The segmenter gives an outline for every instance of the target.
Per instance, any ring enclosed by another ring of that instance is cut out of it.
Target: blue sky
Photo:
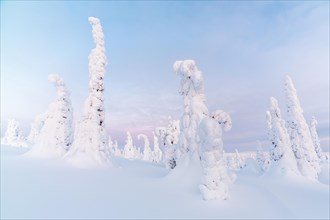
[[[8,118],[18,118],[26,135],[35,116],[45,111],[56,94],[54,88],[47,80],[48,74],[57,73],[64,78],[71,93],[72,102],[75,110],[75,120],[79,119],[88,90],[88,56],[94,45],[87,17],[92,16],[100,18],[105,36],[108,61],[106,80],[106,93],[107,127],[113,139],[118,139],[120,143],[124,142],[126,129],[132,131],[136,144],[143,146],[136,136],[139,132],[150,135],[155,126],[166,126],[168,116],[179,120],[182,110],[182,98],[177,94],[180,78],[173,73],[172,65],[176,60],[194,59],[199,69],[203,71],[207,104],[210,110],[223,109],[231,114],[233,122],[233,130],[224,134],[225,147],[227,151],[255,149],[256,140],[261,140],[267,150],[265,112],[269,106],[269,96],[277,97],[285,118],[284,76],[288,74],[292,77],[299,94],[307,122],[314,114],[320,123],[318,129],[324,150],[329,150],[329,1],[254,1],[217,1],[185,1],[171,2],[141,1],[137,2],[77,1],[26,2],[22,1],[1,1],[1,133],[4,129]]]

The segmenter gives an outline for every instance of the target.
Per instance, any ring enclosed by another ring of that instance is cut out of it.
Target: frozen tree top
[[[231,118],[229,114],[221,110],[217,110],[211,113],[211,117],[213,118],[222,126],[225,131],[229,131],[232,127],[232,122]]]
[[[271,106],[270,110],[270,114],[274,117],[281,118],[281,112],[279,108],[277,99],[273,98],[275,97],[270,97],[270,106]]]
[[[195,93],[199,94],[203,93],[204,88],[203,87],[203,79],[202,74],[198,69],[196,65],[194,60],[186,60],[182,61],[176,61],[173,66],[174,72],[182,76],[182,78],[180,92],[182,94],[188,95],[191,89],[191,85],[194,89]]]
[[[63,80],[59,75],[55,74],[51,74],[48,76],[48,80],[53,83],[57,86],[62,86],[64,85],[64,81]]]
[[[95,17],[89,17],[88,20],[92,26],[92,32],[94,40],[95,43],[97,47],[104,47],[104,35],[103,33],[101,24],[99,19]]]

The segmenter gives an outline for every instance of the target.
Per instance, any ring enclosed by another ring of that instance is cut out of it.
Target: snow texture
[[[50,158],[58,158],[63,156],[70,148],[72,144],[73,128],[73,110],[71,105],[70,94],[66,87],[65,83],[61,77],[55,74],[48,75],[48,80],[53,83],[55,87],[57,92],[57,96],[55,101],[50,104],[47,111],[41,115],[37,116],[33,124],[32,123],[29,139],[32,145],[32,149],[25,156],[37,157]]]
[[[303,115],[303,110],[300,104],[298,97],[297,92],[290,77],[286,76],[285,84],[285,88],[287,112],[287,128],[294,153],[298,163],[298,167],[301,173],[305,176],[311,179],[317,179],[320,168],[319,159],[315,151],[310,131],[306,121]]]
[[[180,127],[181,131],[179,141],[179,148],[181,155],[189,151],[192,156],[198,149],[198,141],[197,132],[198,126],[202,119],[208,115],[208,111],[205,98],[204,91],[204,84],[202,74],[198,69],[194,60],[185,60],[183,61],[176,61],[173,66],[175,72],[181,77],[181,81],[179,89],[179,93],[183,98],[183,108],[184,112],[181,118],[181,122]]]
[[[19,123],[18,121],[14,119],[9,119],[7,125],[7,129],[4,135],[4,136],[1,140],[1,144],[6,145],[8,145],[18,147],[28,147],[27,141],[25,139],[22,135],[20,129]]]
[[[235,182],[230,188],[230,199],[226,201],[220,200],[206,201],[202,200],[198,189],[201,172],[199,162],[194,166],[184,167],[178,167],[170,172],[160,165],[143,161],[133,161],[115,157],[113,163],[118,166],[106,166],[102,169],[92,170],[81,170],[57,160],[39,160],[19,157],[27,148],[16,148],[1,146],[0,160],[1,164],[1,206],[0,219],[7,219],[329,219],[329,185],[302,178],[288,180],[270,176],[257,176],[242,172],[237,172],[237,178]],[[324,172],[328,177],[325,181],[329,181],[329,171],[328,167]],[[250,152],[241,152],[242,157],[249,156]]]
[[[104,80],[107,62],[105,51],[104,35],[102,29],[99,19],[94,17],[89,17],[89,21],[92,26],[92,33],[96,47],[91,52],[89,56],[89,94],[85,102],[84,113],[83,118],[76,124],[76,128],[74,136],[74,141],[72,147],[66,156],[65,155],[66,160],[78,166],[85,166],[84,161],[88,161],[89,164],[98,166],[99,165],[103,165],[109,161],[108,155],[109,155],[108,149],[107,136],[105,126],[104,90]]]

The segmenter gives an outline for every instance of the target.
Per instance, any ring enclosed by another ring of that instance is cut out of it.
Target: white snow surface
[[[20,156],[26,152],[26,148],[15,148],[1,145],[1,219],[125,219],[234,219],[329,219],[329,185],[307,179],[303,177],[283,178],[269,176],[259,176],[255,173],[244,170],[237,172],[237,178],[230,190],[231,197],[227,200],[203,200],[198,188],[200,183],[201,169],[198,163],[181,161],[175,169],[170,171],[158,164],[144,161],[134,161],[113,157],[111,166],[104,166],[92,170],[75,168],[62,160],[33,159]]]

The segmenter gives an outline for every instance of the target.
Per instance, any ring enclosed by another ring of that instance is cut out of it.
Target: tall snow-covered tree
[[[159,147],[159,142],[158,137],[154,134],[156,133],[152,132],[153,136],[153,142],[154,150],[152,152],[152,161],[156,163],[160,163],[162,159],[162,152],[160,148]]]
[[[199,187],[204,199],[206,200],[217,199],[229,199],[229,187],[233,180],[231,176],[229,175],[223,153],[222,128],[228,131],[231,127],[231,121],[230,116],[226,113],[220,110],[211,114],[211,117],[207,117],[202,120],[198,128],[198,134],[200,139],[199,143],[199,147],[201,162],[203,173],[202,182]]]
[[[143,157],[142,159],[146,161],[152,161],[152,152],[150,147],[150,143],[147,136],[143,134],[139,134],[138,136],[138,140],[139,139],[143,138],[144,140],[144,144]]]
[[[276,172],[281,175],[285,176],[289,176],[293,174],[299,174],[296,160],[293,152],[291,147],[291,143],[285,126],[285,122],[282,118],[280,109],[279,109],[277,100],[271,96],[270,101],[270,111],[266,113],[267,118],[268,130],[268,134],[272,147],[270,154],[271,160],[273,161],[272,168]]]
[[[169,169],[173,169],[175,168],[177,164],[178,154],[178,146],[180,131],[180,121],[178,120],[174,120],[170,119],[167,127],[160,127],[156,128],[156,134],[160,139],[161,147],[163,154],[163,160],[166,168]]]
[[[22,136],[20,128],[19,123],[18,121],[14,119],[9,119],[7,125],[7,129],[5,133],[3,138],[1,140],[1,144],[6,145],[8,145],[18,147],[28,147],[27,143],[24,137]]]
[[[104,164],[108,159],[107,135],[105,128],[104,86],[104,80],[106,69],[107,61],[105,53],[105,47],[104,36],[101,24],[98,18],[90,17],[88,19],[92,27],[92,33],[96,47],[91,52],[89,56],[89,94],[85,102],[83,117],[77,124],[72,147],[66,156],[67,160],[73,162],[80,162],[82,157],[94,164]]]
[[[134,148],[133,141],[132,137],[129,131],[127,131],[127,135],[126,144],[125,143],[123,154],[124,158],[131,159],[135,159],[136,157],[136,149]]]
[[[73,128],[73,110],[71,105],[70,94],[66,87],[63,79],[59,76],[55,74],[48,75],[48,80],[53,83],[56,88],[57,92],[56,100],[49,105],[48,110],[44,113],[36,117],[35,121],[32,125],[29,137],[34,147],[26,154],[35,157],[42,157],[51,158],[62,157],[70,148],[72,144]]]
[[[317,125],[318,123],[315,117],[313,115],[310,125],[310,130],[314,147],[318,157],[319,157],[320,161],[323,161],[324,159],[324,155],[321,148],[320,143],[319,137],[317,131]]]
[[[175,72],[181,77],[181,81],[179,90],[179,94],[183,96],[183,108],[184,112],[181,118],[180,125],[181,131],[179,141],[179,148],[181,153],[184,154],[189,151],[192,156],[198,149],[198,143],[197,130],[198,126],[202,119],[208,115],[208,110],[206,106],[204,91],[204,84],[202,74],[198,69],[194,60],[185,60],[183,61],[176,61],[173,66]]]
[[[305,176],[313,179],[317,179],[320,168],[319,159],[315,151],[311,135],[306,121],[303,115],[303,110],[300,103],[296,90],[290,77],[286,76],[285,84],[285,88],[287,112],[287,128],[294,153],[298,163],[298,167],[301,173]],[[312,169],[305,169],[311,165]],[[306,166],[306,161],[310,164]]]

